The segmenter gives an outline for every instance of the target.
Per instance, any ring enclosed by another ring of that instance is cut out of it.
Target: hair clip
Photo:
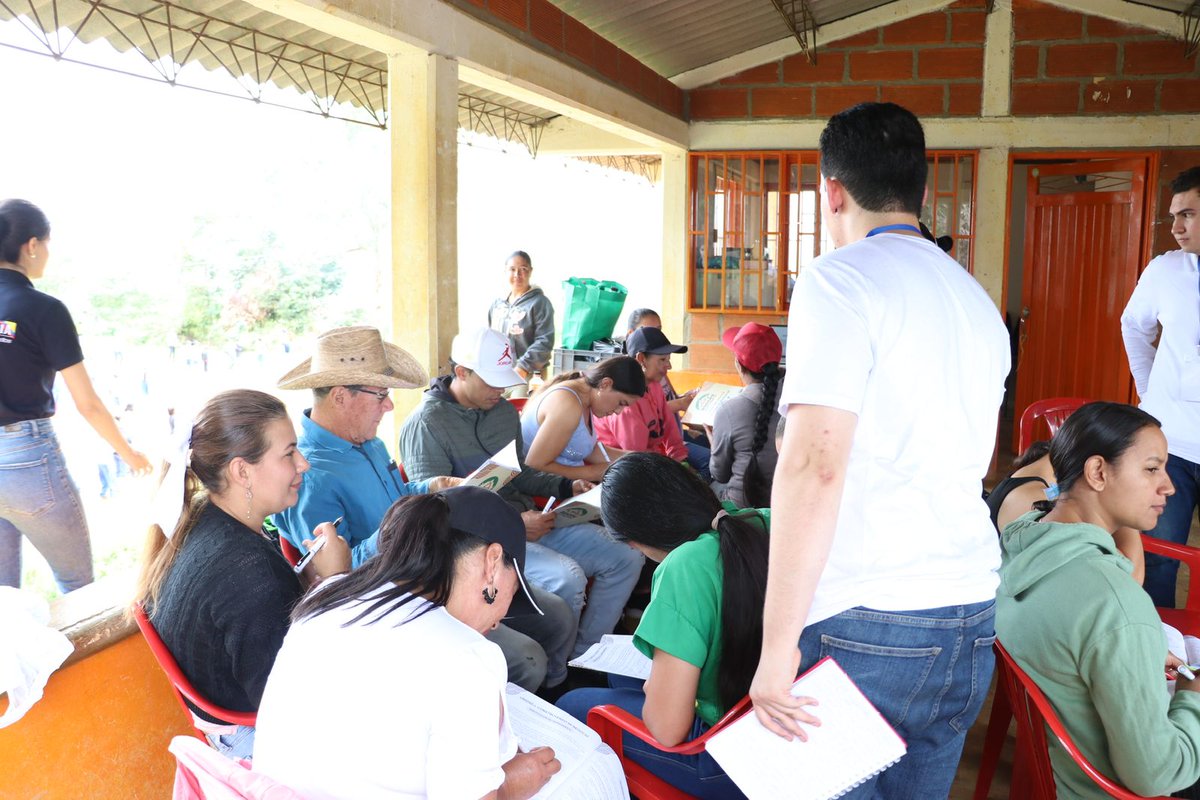
[[[1044,493],[1047,499],[1051,501],[1057,500],[1060,495],[1060,491],[1057,483],[1048,485],[1044,490]]]

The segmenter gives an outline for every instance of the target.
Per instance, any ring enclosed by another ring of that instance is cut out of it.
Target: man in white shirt
[[[1170,457],[1166,469],[1177,491],[1168,498],[1166,509],[1149,536],[1179,543],[1186,542],[1200,494],[1200,270],[1197,263],[1200,252],[1200,166],[1182,172],[1171,182],[1172,198],[1169,210],[1172,221],[1172,232],[1181,249],[1158,256],[1146,266],[1121,317],[1121,330],[1130,367],[1141,402],[1141,408],[1157,417],[1167,438]],[[1174,607],[1177,561],[1147,553],[1144,585],[1157,606]]]
[[[995,443],[997,416],[1010,363],[1008,338],[997,308],[978,283],[934,243],[925,239],[917,225],[928,176],[923,133],[916,116],[894,104],[867,103],[843,111],[830,120],[820,139],[822,217],[838,249],[819,258],[799,275],[790,304],[787,373],[780,399],[787,426],[774,480],[772,537],[760,664],[750,692],[760,722],[781,736],[805,736],[803,724],[824,713],[787,692],[795,674],[832,655],[908,744],[908,756],[846,797],[928,798],[948,796],[966,733],[978,714],[993,670],[994,603],[1000,552],[980,490]]]

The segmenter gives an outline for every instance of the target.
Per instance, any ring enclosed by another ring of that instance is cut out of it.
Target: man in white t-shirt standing
[[[801,271],[791,302],[785,383],[780,396],[787,427],[774,479],[772,536],[761,659],[750,693],[762,724],[783,737],[804,736],[804,723],[823,713],[788,694],[794,675],[831,655],[907,742],[908,756],[846,797],[933,798],[948,796],[966,733],[978,714],[993,671],[994,607],[1000,552],[980,490],[995,443],[997,416],[1010,363],[1007,333],[994,303],[963,267],[920,234],[918,218],[926,187],[927,166],[922,128],[914,114],[894,104],[866,103],[832,117],[820,138],[822,218],[837,248]]]
[[[1200,166],[1182,172],[1170,183],[1173,195],[1169,210],[1172,220],[1171,231],[1181,249],[1158,256],[1146,266],[1122,315],[1121,326],[1123,340],[1142,408],[1159,419],[1168,442],[1169,459],[1165,470],[1176,488],[1150,536],[1179,543],[1186,542],[1200,496],[1200,267]],[[1157,606],[1174,607],[1178,561],[1147,553],[1144,586]]]

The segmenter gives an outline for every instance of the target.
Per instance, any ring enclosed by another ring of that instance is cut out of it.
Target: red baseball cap
[[[737,360],[741,365],[752,372],[760,373],[765,365],[772,362],[779,363],[783,354],[782,344],[777,334],[770,327],[752,322],[739,327],[727,328],[722,335],[723,344],[734,353]]]

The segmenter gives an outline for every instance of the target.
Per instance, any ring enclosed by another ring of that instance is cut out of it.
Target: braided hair
[[[764,474],[759,464],[759,455],[767,441],[771,421],[775,413],[781,383],[785,372],[777,362],[768,362],[757,372],[746,370],[754,382],[762,383],[763,391],[755,419],[754,435],[751,446],[751,458],[743,478],[743,489],[747,506],[754,508],[769,507],[773,477]]]

